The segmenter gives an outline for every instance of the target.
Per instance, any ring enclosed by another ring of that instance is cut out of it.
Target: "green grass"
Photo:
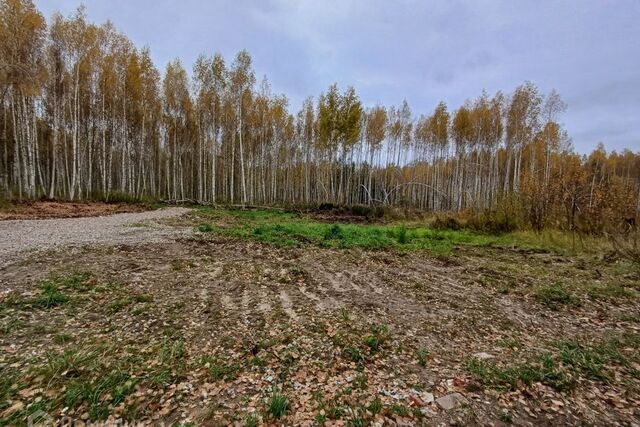
[[[257,427],[258,425],[258,418],[256,414],[254,413],[250,413],[252,414],[248,414],[245,416],[244,423],[245,427]]]
[[[74,272],[67,275],[57,276],[47,280],[40,281],[37,286],[40,292],[32,298],[25,298],[15,293],[9,294],[0,304],[0,309],[14,307],[26,309],[33,307],[41,309],[49,309],[69,303],[71,299],[69,292],[87,292],[94,288],[95,283],[89,273]]]
[[[365,345],[373,352],[379,351],[382,346],[388,339],[390,335],[388,327],[386,324],[375,324],[370,327],[371,334],[366,336],[364,340]]]
[[[74,336],[67,333],[57,333],[53,338],[54,343],[59,344],[63,344],[74,341],[75,340]]]
[[[270,395],[268,410],[271,416],[276,419],[282,418],[286,413],[289,407],[289,402],[288,397],[277,390],[274,390],[271,396]]]
[[[153,301],[153,297],[151,295],[143,294],[133,294],[115,300],[108,305],[108,308],[111,313],[116,313],[133,304],[138,303],[149,303]],[[137,313],[140,314],[140,312]]]
[[[69,300],[68,296],[60,291],[58,284],[50,281],[45,281],[40,284],[41,294],[33,299],[31,303],[36,307],[47,309],[67,303]]]
[[[347,308],[343,306],[343,307],[340,308],[340,315],[341,319],[345,322],[349,322],[351,319],[350,313],[349,312]]]
[[[197,227],[197,230],[202,233],[207,233],[213,231],[213,227],[211,225],[207,224],[202,224]]]
[[[614,366],[630,371],[632,375],[637,375],[636,371],[630,367],[630,361],[622,354],[621,349],[630,347],[637,349],[638,344],[637,339],[612,339],[601,343],[587,344],[570,341],[560,341],[553,343],[551,351],[540,355],[534,356],[527,362],[511,366],[500,367],[492,361],[473,358],[467,360],[467,370],[482,384],[487,387],[502,391],[515,390],[520,385],[530,386],[534,383],[539,382],[554,388],[559,391],[572,389],[581,381],[585,379],[602,382],[608,382],[614,379],[614,375],[612,370]]]
[[[427,363],[428,352],[424,349],[418,349],[417,351],[418,361],[419,365],[424,367]]]
[[[330,224],[317,221],[310,217],[276,210],[219,210],[208,208],[200,208],[197,213],[203,222],[196,228],[200,231],[205,231],[237,238],[250,239],[282,246],[295,246],[312,245],[327,248],[349,248],[415,250],[426,250],[440,254],[449,254],[455,246],[461,245],[476,246],[528,246],[526,238],[518,237],[515,233],[495,235],[465,229],[457,230],[431,228],[424,223],[356,224]],[[535,241],[532,245],[540,245],[541,241]]]
[[[483,386],[502,391],[517,390],[519,383],[530,387],[533,383],[540,382],[560,390],[566,389],[573,385],[573,382],[568,380],[563,372],[557,370],[554,360],[550,358],[540,358],[536,363],[526,363],[518,365],[514,367],[501,368],[491,361],[472,358],[467,361],[467,369]]]
[[[344,349],[344,351],[347,357],[354,362],[358,364],[360,364],[364,363],[366,359],[364,354],[357,348],[355,347],[348,347]]]
[[[230,379],[235,378],[237,374],[240,369],[240,365],[236,363],[231,363],[217,357],[211,356],[206,356],[201,359],[201,363],[208,369],[210,375],[213,380]]]
[[[587,291],[588,296],[593,299],[628,299],[633,298],[637,295],[634,291],[617,284],[607,284],[605,285],[594,285],[589,287]]]
[[[563,283],[557,282],[552,284],[539,287],[534,291],[534,295],[537,300],[543,304],[553,309],[558,309],[562,306],[576,306],[580,304],[579,298],[572,293]]]
[[[379,398],[375,398],[367,407],[368,411],[375,415],[381,412],[383,408],[383,406],[382,402]]]

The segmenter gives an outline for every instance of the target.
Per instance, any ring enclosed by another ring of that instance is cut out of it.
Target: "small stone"
[[[485,352],[478,352],[480,353],[475,353],[473,356],[474,358],[482,360],[490,359],[494,358],[494,356]]]
[[[82,420],[86,420],[89,419],[89,415],[90,416],[88,412],[86,412],[82,414],[81,417]]]
[[[453,409],[463,404],[467,403],[467,399],[463,395],[459,393],[454,393],[447,395],[443,396],[437,399],[436,402],[442,409],[447,410]]]
[[[434,397],[433,393],[427,392],[423,392],[420,396],[423,401],[427,404],[434,402]]]

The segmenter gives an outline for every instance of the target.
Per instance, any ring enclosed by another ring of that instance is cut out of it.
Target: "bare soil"
[[[141,212],[148,209],[141,205],[122,203],[84,202],[36,201],[24,201],[0,210],[0,220],[24,220],[33,219],[66,218],[91,217],[108,215],[131,212]]]
[[[87,272],[100,291],[71,295],[68,303],[45,310],[21,311],[13,308],[2,312],[1,361],[25,377],[24,391],[11,401],[29,405],[39,396],[56,399],[66,387],[30,373],[47,360],[47,354],[104,346],[103,359],[117,364],[132,358],[140,361],[131,369],[136,388],[125,400],[109,406],[110,419],[135,419],[149,425],[160,421],[212,425],[242,424],[247,414],[257,414],[258,423],[277,425],[342,425],[360,420],[376,425],[618,425],[640,423],[638,380],[621,367],[607,366],[613,377],[605,382],[581,378],[576,389],[560,391],[538,382],[532,385],[518,384],[514,390],[497,391],[480,383],[465,367],[472,355],[482,353],[501,366],[514,366],[550,349],[553,342],[563,340],[593,343],[624,335],[638,336],[640,309],[636,299],[592,299],[581,294],[581,305],[551,309],[530,296],[530,289],[554,279],[564,279],[587,283],[602,283],[613,280],[635,283],[635,273],[620,273],[614,263],[603,261],[587,264],[578,258],[497,248],[462,248],[449,258],[437,258],[423,252],[368,251],[281,247],[193,233],[187,237],[169,236],[163,242],[124,244],[113,242],[41,252],[0,270],[0,291],[4,295],[38,296],[38,282],[74,271]],[[184,345],[184,352],[171,365],[168,378],[158,382],[154,378],[163,362],[167,343]],[[283,419],[269,418],[268,406],[275,388],[289,397],[289,407]],[[459,392],[466,401],[449,410],[431,400]],[[77,418],[90,415],[87,403],[66,409],[65,415]],[[637,376],[637,348],[625,347],[619,351],[630,356]],[[370,336],[380,338],[379,348],[370,346]],[[62,380],[74,381],[73,373],[61,372]],[[68,341],[55,340],[62,332],[70,337]],[[62,406],[52,416],[60,419]],[[382,410],[372,409],[379,400]],[[145,298],[126,299],[134,294]]]

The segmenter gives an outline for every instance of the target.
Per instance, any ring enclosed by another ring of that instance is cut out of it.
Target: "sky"
[[[401,104],[406,98],[415,116],[431,113],[439,101],[445,101],[452,110],[486,90],[491,94],[499,90],[508,94],[526,80],[533,81],[544,94],[555,88],[569,106],[561,118],[578,152],[588,153],[601,141],[608,150],[640,150],[640,0],[422,0],[321,0],[226,0],[83,0],[89,20],[98,23],[110,20],[139,47],[148,45],[157,66],[163,71],[168,62],[178,56],[189,70],[199,54],[212,55],[219,51],[230,63],[238,50],[247,49],[252,56],[258,83],[266,74],[274,92],[286,94],[290,100],[290,111],[295,112],[305,97],[318,95],[336,81],[340,87],[354,86],[365,106]],[[80,5],[80,0],[35,0],[36,7],[49,19],[56,10],[68,16]]]

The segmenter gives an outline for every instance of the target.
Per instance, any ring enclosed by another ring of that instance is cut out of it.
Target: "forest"
[[[609,152],[601,144],[588,156],[575,152],[561,119],[567,106],[556,91],[544,94],[531,82],[525,82],[508,93],[480,94],[457,107],[440,102],[432,111],[414,112],[405,100],[396,106],[364,105],[353,87],[340,88],[334,83],[318,96],[306,98],[299,111],[291,112],[286,95],[273,93],[267,78],[257,79],[249,52],[241,51],[231,61],[218,54],[200,56],[190,70],[177,58],[161,72],[154,64],[148,47],[137,47],[110,22],[99,25],[89,22],[82,6],[68,18],[56,13],[48,23],[30,0],[3,0],[0,4],[0,197],[10,200],[46,198],[64,200],[142,200],[189,201],[202,204],[278,206],[362,205],[404,207],[429,211],[494,217],[535,229],[550,227],[594,233],[634,227],[640,210],[640,152]]]

